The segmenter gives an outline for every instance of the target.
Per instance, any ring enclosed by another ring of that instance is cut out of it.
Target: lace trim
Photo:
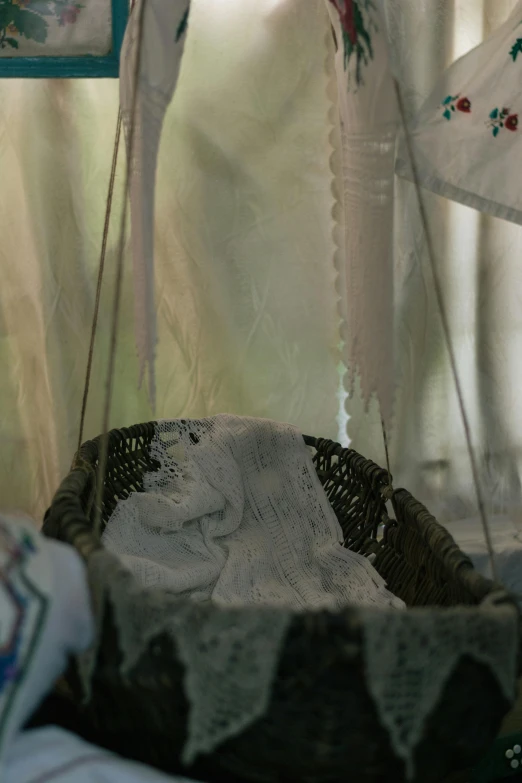
[[[340,359],[344,353],[344,349],[348,342],[347,316],[345,299],[346,283],[346,276],[344,230],[343,162],[342,151],[342,137],[339,106],[339,91],[335,61],[335,42],[329,25],[325,40],[326,54],[324,62],[325,73],[327,80],[327,96],[330,101],[330,108],[328,112],[329,133],[328,137],[330,148],[329,163],[331,178],[331,186],[332,204],[331,208],[332,224],[332,237],[334,246],[333,261],[335,276],[335,288],[337,296],[337,310],[339,319]],[[341,381],[342,390],[346,396],[350,396],[351,392],[349,385],[348,374],[345,367]],[[342,413],[341,420],[345,420]],[[347,426],[346,419],[345,430]]]
[[[397,612],[368,609],[363,610],[363,632],[367,686],[376,704],[381,724],[388,730],[394,753],[405,761],[408,780],[415,777],[413,754],[423,735],[426,721],[433,710],[447,681],[461,659],[466,655],[489,667],[507,700],[511,703],[515,701],[519,618],[514,605],[496,606],[490,598],[479,608],[459,607],[447,609],[425,608]]]

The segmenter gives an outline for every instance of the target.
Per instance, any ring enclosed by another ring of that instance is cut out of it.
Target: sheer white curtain
[[[324,4],[315,0],[262,0],[256,4],[233,0],[194,0],[179,87],[164,128],[157,178],[156,252],[158,328],[158,417],[196,417],[221,412],[264,416],[296,423],[303,431],[335,437],[338,430],[339,344],[334,281],[330,155],[331,105],[329,65],[332,45]],[[2,179],[0,186],[0,506],[42,514],[76,449],[81,397],[117,111],[118,85],[114,82],[0,82],[0,147]],[[127,251],[112,424],[119,427],[152,418],[144,391],[137,392],[130,257]],[[100,433],[119,213],[122,204],[123,168],[118,169],[116,208],[112,223],[86,433],[87,437]]]

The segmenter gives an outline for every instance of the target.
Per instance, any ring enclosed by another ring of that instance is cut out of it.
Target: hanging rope
[[[109,185],[106,205],[102,244],[99,263],[96,292],[86,372],[82,402],[79,431],[78,449],[82,446],[88,397],[89,393],[95,342],[99,313],[101,293],[105,264],[106,253],[110,223],[120,140],[122,121],[121,107],[118,114]]]
[[[381,425],[385,455],[387,474],[388,472],[389,489],[392,490],[392,476],[390,466],[388,439],[386,428],[384,421],[381,415]]]
[[[458,371],[457,362],[447,315],[444,304],[443,289],[436,262],[431,233],[423,197],[421,184],[411,137],[408,126],[402,93],[398,81],[394,77],[394,82],[400,116],[404,134],[407,152],[411,168],[413,181],[419,208],[422,229],[425,237],[428,257],[433,279],[437,305],[441,320],[444,337],[449,356],[451,371],[456,390],[459,409],[464,429],[466,444],[470,462],[478,509],[482,525],[490,562],[492,578],[497,582],[497,574],[496,563],[485,505],[482,492],[477,461],[471,435],[471,428],[466,409],[461,381]]]
[[[119,237],[117,250],[115,284],[113,301],[109,347],[109,354],[104,403],[102,427],[96,479],[96,501],[95,510],[94,529],[99,536],[101,528],[103,493],[108,453],[108,434],[114,381],[115,365],[123,276],[125,240],[128,210],[131,164],[134,147],[137,99],[142,49],[142,37],[145,6],[145,0],[142,0],[138,13],[137,24],[137,34],[136,57],[134,66],[130,126],[127,141],[127,152],[124,189],[124,200],[120,220]]]
[[[111,215],[118,155],[121,135],[122,119],[121,105],[119,106],[110,177],[105,212],[104,227],[98,272],[96,293],[88,355],[81,410],[78,443],[78,449],[82,446],[87,405],[90,388],[95,341],[97,328],[106,254]],[[134,9],[136,0],[131,1],[131,13]]]

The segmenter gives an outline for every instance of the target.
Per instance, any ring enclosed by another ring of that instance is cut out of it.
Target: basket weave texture
[[[261,719],[188,770],[191,776],[199,780],[307,783],[401,781],[404,776],[403,763],[395,757],[366,686],[361,627],[356,606],[337,614],[320,612],[294,618],[281,657],[269,708]],[[406,490],[391,490],[388,472],[354,452],[328,440],[304,438],[313,447],[315,468],[343,531],[345,547],[364,554],[375,553],[374,566],[387,582],[389,589],[411,606],[477,605],[498,587],[479,575],[445,529]],[[110,605],[105,606],[102,639],[89,701],[82,705],[83,694],[73,664],[66,679],[89,739],[124,755],[175,773],[182,771],[179,760],[186,737],[188,706],[183,689],[183,671],[170,638],[163,635],[154,640],[126,679],[120,674],[121,654]],[[429,783],[476,762],[494,738],[509,707],[489,669],[465,657],[452,674],[435,709],[427,721],[424,736],[415,753],[416,780]],[[73,545],[88,563],[90,556],[102,545],[94,530],[96,475],[102,441],[101,437],[83,444],[68,475],[62,483],[44,520],[44,534]],[[102,498],[102,525],[106,524],[119,501],[135,491],[143,491],[143,474],[159,468],[148,452],[155,433],[155,422],[109,432],[107,439],[107,462]]]

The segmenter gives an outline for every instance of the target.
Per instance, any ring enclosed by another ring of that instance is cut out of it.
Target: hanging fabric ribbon
[[[378,398],[384,424],[390,425],[393,403],[393,223],[394,161],[398,114],[392,75],[389,62],[385,22],[379,5],[371,0],[325,0],[329,12],[337,43],[336,63],[342,136],[343,202],[345,238],[344,255],[338,265],[345,362],[349,370],[349,392],[353,392],[356,375],[360,378],[362,396],[367,406],[373,394]]]
[[[144,0],[137,0],[129,21],[122,50],[120,77],[120,99],[126,140],[129,145],[135,78],[138,82],[135,108],[133,142],[129,155],[131,163],[129,184],[131,208],[132,247],[134,270],[136,339],[140,370],[140,384],[148,368],[149,398],[154,410],[156,396],[154,363],[156,343],[156,316],[154,302],[154,198],[156,167],[163,120],[174,93],[181,65],[189,14],[189,0],[148,0],[141,14],[141,6]],[[143,26],[139,72],[136,78],[136,64],[141,18]]]
[[[456,62],[444,73],[412,124],[410,131],[420,184],[428,190],[484,212],[522,225],[522,196],[516,164],[522,147],[522,131],[519,127],[519,118],[522,114],[522,96],[520,88],[522,73],[522,0],[506,22],[488,39]],[[411,180],[412,175],[404,140],[399,147],[396,171],[399,175]]]

